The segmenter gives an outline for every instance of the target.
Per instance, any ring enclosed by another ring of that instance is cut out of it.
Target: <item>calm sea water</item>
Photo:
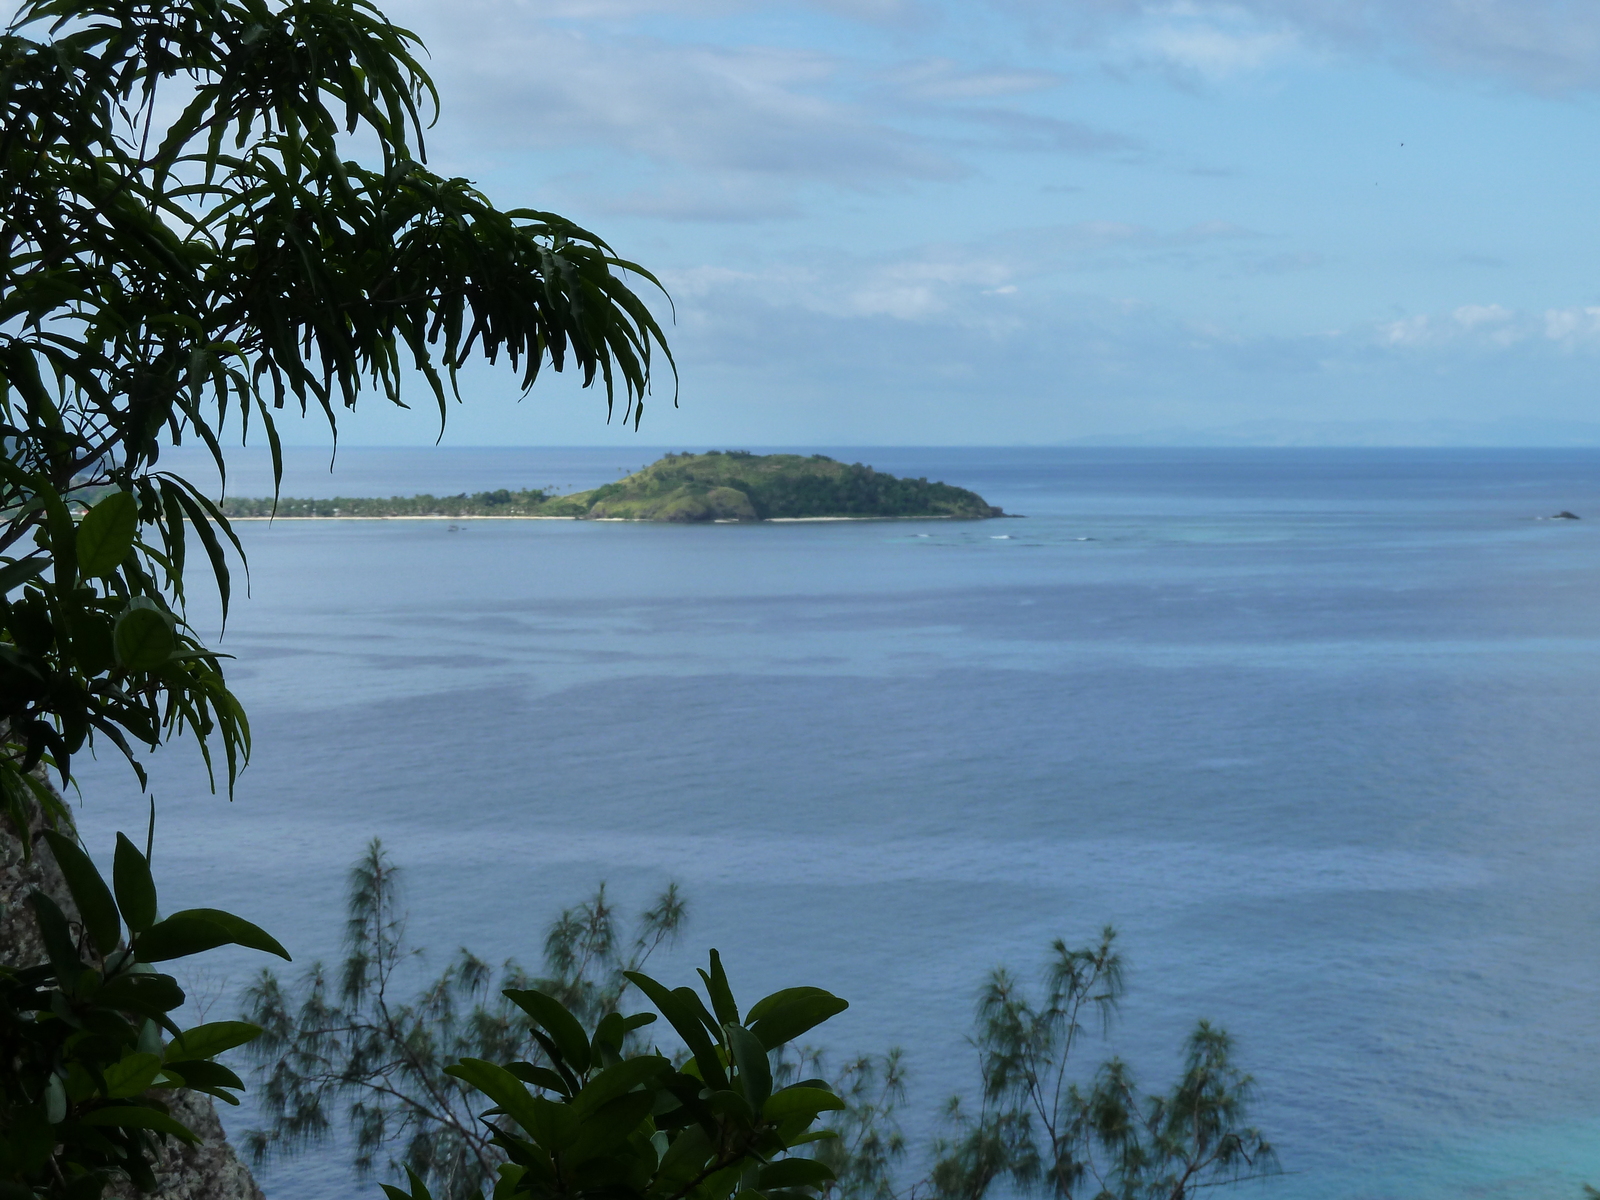
[[[693,903],[686,943],[653,969],[680,982],[709,945],[720,947],[742,996],[805,981],[850,998],[829,1039],[841,1053],[904,1045],[913,1071],[909,1128],[920,1144],[941,1098],[974,1082],[969,1009],[984,971],[1002,962],[1031,975],[1053,937],[1087,941],[1107,921],[1121,930],[1131,989],[1112,1041],[1152,1086],[1175,1076],[1183,1033],[1201,1016],[1228,1027],[1259,1084],[1256,1120],[1278,1146],[1286,1175],[1240,1193],[1281,1198],[1573,1197],[1600,1162],[1600,452],[891,450],[837,454],[973,488],[1026,520],[678,527],[552,522],[284,522],[245,527],[253,578],[224,639],[259,745],[233,803],[207,794],[186,747],[156,756],[157,870],[168,906],[209,903],[252,917],[278,933],[302,962],[337,953],[344,868],[377,835],[407,869],[413,935],[438,965],[458,946],[535,961],[547,922],[603,879],[630,905],[678,879]],[[296,451],[285,493],[324,495],[595,485],[658,455],[628,450],[343,451],[330,478],[325,454]],[[109,760],[86,772],[82,824],[92,846],[144,825],[144,802]],[[272,1200],[364,1195],[331,1153],[265,1173]],[[192,983],[225,1013],[253,964],[239,957]],[[260,495],[262,463],[238,465],[229,490]],[[1593,520],[1538,520],[1566,508]]]

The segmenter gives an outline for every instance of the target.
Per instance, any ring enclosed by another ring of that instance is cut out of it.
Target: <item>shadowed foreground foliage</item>
[[[318,961],[298,984],[289,985],[265,970],[245,994],[249,1019],[266,1031],[250,1048],[261,1078],[258,1099],[271,1124],[246,1136],[256,1161],[326,1140],[342,1117],[352,1135],[357,1172],[366,1177],[378,1166],[407,1168],[447,1197],[476,1195],[506,1158],[476,1114],[483,1106],[467,1083],[446,1073],[451,1065],[466,1058],[505,1062],[540,1058],[541,1048],[523,1012],[507,998],[506,991],[536,989],[558,1000],[589,1029],[617,1010],[627,971],[641,968],[656,948],[675,939],[687,913],[675,887],[637,918],[632,938],[624,937],[603,885],[592,899],[561,914],[545,938],[545,975],[536,978],[513,961],[503,964],[496,988],[492,966],[463,948],[438,977],[404,998],[400,988],[415,979],[418,954],[406,941],[406,916],[398,901],[398,870],[375,839],[349,874],[344,961],[334,976]]]
[[[63,875],[71,903],[58,904],[41,889],[28,898],[47,961],[0,964],[0,1196],[7,1200],[97,1200],[105,1188],[127,1178],[141,1191],[153,1190],[160,1146],[167,1138],[195,1145],[200,1138],[172,1112],[173,1089],[186,1089],[232,1103],[243,1084],[216,1056],[259,1035],[256,1025],[234,1021],[210,1022],[180,1031],[173,1018],[185,1002],[184,991],[160,966],[225,945],[240,945],[289,958],[279,943],[253,924],[216,909],[183,910],[161,918],[148,858],[119,833],[110,887],[80,845],[55,830],[41,834]]]
[[[640,917],[633,939],[624,943],[603,888],[592,900],[562,914],[545,939],[546,979],[531,979],[514,964],[507,964],[496,1001],[485,1000],[489,967],[466,952],[407,1005],[393,997],[396,970],[406,957],[404,918],[396,908],[395,871],[375,841],[351,874],[347,952],[336,1002],[324,970],[316,966],[294,995],[267,973],[250,992],[251,1010],[266,1030],[254,1047],[268,1079],[262,1092],[276,1125],[251,1139],[258,1150],[283,1137],[303,1143],[327,1135],[333,1105],[342,1105],[356,1139],[358,1169],[370,1172],[381,1149],[397,1150],[409,1189],[383,1184],[391,1200],[474,1197],[492,1181],[494,1197],[604,1197],[608,1200],[727,1200],[736,1192],[753,1200],[804,1200],[833,1179],[826,1165],[788,1152],[815,1139],[818,1114],[845,1106],[820,1080],[774,1081],[768,1056],[847,1005],[817,988],[788,988],[757,1003],[741,1018],[715,950],[701,975],[707,998],[687,988],[668,989],[636,969],[683,925],[684,907],[672,888]],[[624,1017],[618,1008],[624,988],[636,989],[665,1017],[685,1047],[675,1058],[645,1047],[640,1030],[657,1020],[652,1012]]]
[[[407,1170],[417,1200],[426,1192],[447,1200],[477,1198],[505,1163],[519,1164],[515,1141],[482,1093],[482,1075],[458,1070],[457,1061],[501,1063],[526,1082],[551,1084],[552,1030],[525,1006],[534,991],[561,1007],[590,1040],[621,1019],[630,987],[643,987],[674,1027],[682,1043],[673,1061],[710,1085],[718,1070],[749,1079],[758,1070],[721,1009],[713,1019],[686,988],[661,996],[636,973],[654,950],[676,937],[686,920],[684,901],[670,888],[625,934],[604,890],[558,917],[545,936],[543,978],[507,962],[491,999],[491,967],[464,949],[437,979],[400,1001],[397,977],[409,958],[393,866],[375,841],[351,872],[345,961],[336,981],[318,963],[296,988],[265,971],[249,994],[248,1017],[267,1031],[252,1045],[272,1126],[250,1137],[255,1153],[322,1140],[342,1119],[352,1135],[358,1172]],[[1186,1200],[1205,1190],[1274,1172],[1273,1149],[1246,1121],[1252,1082],[1233,1065],[1228,1035],[1201,1021],[1190,1036],[1182,1075],[1165,1093],[1144,1093],[1122,1060],[1084,1063],[1087,1040],[1104,1037],[1123,993],[1122,962],[1109,928],[1095,944],[1076,949],[1054,942],[1037,999],[1004,968],[993,971],[980,991],[972,1044],[977,1052],[980,1088],[973,1102],[953,1097],[944,1108],[945,1134],[931,1146],[925,1171],[908,1183],[899,1178],[909,1149],[900,1125],[907,1080],[902,1050],[850,1058],[833,1071],[821,1049],[783,1044],[760,1052],[772,1087],[825,1085],[831,1099],[815,1113],[819,1137],[784,1143],[791,1154],[814,1160],[815,1178],[767,1192],[767,1200],[981,1200],[997,1191],[1070,1200]],[[513,1186],[500,1182],[494,1196],[577,1197],[568,1181],[534,1185],[522,1175]],[[651,1056],[635,1024],[611,1034],[619,1061]],[[760,1104],[729,1101],[714,1115],[752,1120]],[[694,1186],[659,1200],[720,1200]],[[736,1189],[761,1200],[752,1174]],[[718,1049],[705,1040],[715,1030],[732,1041]]]

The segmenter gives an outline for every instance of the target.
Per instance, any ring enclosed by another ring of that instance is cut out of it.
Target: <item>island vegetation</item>
[[[900,478],[859,463],[846,464],[823,455],[755,454],[745,451],[712,451],[701,454],[672,454],[614,483],[560,497],[542,489],[502,490],[441,497],[422,495],[386,498],[281,499],[228,499],[221,508],[230,519],[330,517],[530,517],[678,522],[899,518],[987,518],[1007,515],[972,491],[924,478]]]

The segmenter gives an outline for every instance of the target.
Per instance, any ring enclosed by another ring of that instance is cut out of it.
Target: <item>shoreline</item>
[[[254,521],[435,521],[514,520],[584,521],[615,523],[679,524],[742,524],[920,520],[977,520],[996,519],[988,517],[961,517],[951,514],[935,514],[840,516],[769,518],[756,520],[718,519],[707,522],[684,522],[658,521],[646,518],[596,517],[520,514],[493,515],[481,514],[458,516],[430,514],[361,515],[341,514],[324,516],[240,516],[226,518],[230,523]]]

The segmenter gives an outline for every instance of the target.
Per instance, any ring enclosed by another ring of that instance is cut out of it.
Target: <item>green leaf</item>
[[[27,558],[0,566],[0,598],[13,590],[40,575],[51,565],[48,557],[40,556]]]
[[[836,1131],[829,1129],[816,1129],[798,1135],[788,1140],[788,1144],[791,1148],[814,1142],[826,1140],[839,1140],[839,1135]]]
[[[679,1002],[683,1010],[696,1016],[704,1028],[715,1037],[721,1037],[721,1026],[706,1006],[699,994],[689,987],[680,987],[673,989],[672,994]]]
[[[49,844],[97,953],[103,958],[116,948],[120,939],[121,927],[116,904],[109,889],[88,855],[71,839],[53,830],[44,830],[44,836]]]
[[[502,993],[551,1035],[569,1065],[580,1074],[588,1070],[591,1059],[591,1050],[588,1038],[579,1022],[559,1001],[541,991],[509,989]]]
[[[264,1031],[258,1026],[244,1021],[220,1021],[200,1025],[184,1031],[167,1047],[167,1061],[171,1064],[212,1058],[221,1053],[252,1041]]]
[[[648,1130],[642,1128],[652,1109],[654,1097],[648,1091],[618,1095],[596,1110],[579,1127],[571,1143],[563,1152],[564,1162],[575,1165],[599,1158],[615,1159],[624,1153],[623,1146],[638,1133],[642,1142]],[[655,1166],[653,1152],[651,1165]]]
[[[648,976],[638,972],[624,972],[625,977],[642,991],[686,1042],[698,1065],[704,1081],[715,1088],[727,1088],[727,1077],[713,1043],[704,1025],[696,1014],[685,1006],[679,996]]]
[[[692,1125],[679,1133],[661,1157],[655,1183],[650,1194],[657,1196],[670,1196],[679,1190],[679,1185],[695,1178],[715,1152],[709,1136],[700,1125]]]
[[[792,1086],[773,1093],[766,1102],[762,1111],[763,1120],[774,1122],[782,1122],[795,1117],[804,1117],[808,1120],[814,1120],[821,1112],[842,1110],[846,1108],[845,1102],[833,1092],[820,1088],[801,1086]]]
[[[849,1007],[848,1002],[821,989],[812,987],[796,987],[782,990],[763,999],[749,1010],[745,1018],[751,1030],[768,1050],[774,1050]]]
[[[138,505],[131,492],[117,491],[104,497],[87,512],[77,527],[76,545],[79,573],[86,578],[112,575],[131,551],[137,533]]]
[[[603,1050],[609,1049],[613,1053],[620,1052],[626,1033],[621,1013],[612,1012],[605,1015],[597,1024],[591,1040],[591,1056],[594,1061],[603,1061]]]
[[[760,1189],[800,1187],[818,1188],[835,1180],[836,1176],[826,1165],[815,1159],[799,1157],[790,1157],[768,1164],[759,1171],[756,1184]]]
[[[582,1119],[609,1102],[642,1086],[646,1086],[672,1072],[671,1061],[659,1055],[642,1055],[610,1066],[594,1076],[573,1101],[574,1112]]]
[[[718,951],[714,948],[710,952],[710,973],[703,970],[698,971],[707,987],[707,992],[712,1002],[717,1021],[724,1025],[739,1022],[739,1014]]]
[[[179,1031],[168,1017],[168,1013],[182,1006],[186,996],[171,975],[138,973],[121,975],[110,980],[96,994],[95,999],[102,1006],[140,1015],[156,1021],[175,1035]]]
[[[273,937],[258,926],[237,916],[220,910],[203,908],[184,910],[172,915],[207,920],[226,930],[229,938],[229,943],[275,955],[287,961],[293,961],[286,949]]]
[[[387,1200],[433,1200],[432,1194],[423,1181],[415,1173],[408,1165],[406,1169],[410,1190],[404,1191],[397,1187],[387,1184],[380,1185],[383,1189]]]
[[[628,1033],[656,1021],[658,1017],[653,1013],[641,1013],[625,1018],[619,1013],[612,1012],[603,1017],[597,1026],[591,1042],[594,1060],[600,1060],[602,1048],[608,1048],[612,1053],[620,1054]]]
[[[534,1096],[512,1073],[495,1064],[474,1058],[464,1058],[460,1062],[446,1068],[446,1073],[466,1082],[490,1098],[538,1142],[553,1149],[566,1142],[575,1123],[568,1107]]]
[[[569,1088],[562,1076],[549,1068],[522,1061],[507,1064],[507,1070],[524,1082],[564,1096],[569,1095]]]
[[[750,1030],[741,1025],[731,1023],[724,1026],[724,1033],[734,1062],[738,1069],[740,1082],[746,1099],[755,1111],[760,1112],[771,1092],[773,1082],[766,1048]]]
[[[158,910],[156,889],[145,857],[124,834],[118,832],[113,868],[113,880],[117,902],[125,922],[134,934],[141,934],[155,922]]]
[[[70,925],[58,905],[46,894],[36,891],[29,896],[28,903],[33,908],[43,941],[58,983],[66,990],[73,989],[83,965],[71,935]]]
[[[192,1145],[198,1145],[201,1139],[171,1116],[151,1108],[135,1105],[121,1105],[94,1110],[79,1119],[82,1125],[146,1129],[176,1137]]]
[[[163,1068],[164,1074],[175,1080],[177,1085],[205,1091],[228,1101],[237,1103],[226,1093],[226,1089],[242,1091],[245,1085],[235,1072],[222,1064],[210,1061],[188,1060],[176,1064],[168,1063]]]
[[[83,608],[68,615],[66,632],[70,634],[72,654],[85,674],[96,675],[112,670],[116,663],[112,621],[103,613]]]
[[[161,1068],[161,1059],[157,1054],[135,1053],[128,1055],[105,1069],[103,1076],[106,1084],[105,1095],[113,1099],[127,1099],[141,1094],[153,1084]]]
[[[741,1094],[731,1089],[711,1091],[706,1101],[707,1106],[713,1113],[725,1118],[732,1118],[735,1123],[741,1126],[753,1125],[757,1119],[757,1113]]]
[[[231,914],[214,909],[192,909],[176,913],[152,926],[139,936],[135,944],[135,953],[141,962],[160,962],[196,954],[225,945],[234,944],[275,954],[291,962],[290,956],[277,941],[257,926]]]
[[[176,637],[170,618],[156,609],[147,607],[135,607],[125,611],[116,621],[113,637],[117,656],[122,665],[129,670],[144,671],[156,669],[168,661],[176,648]]]
[[[9,1170],[20,1169],[25,1175],[42,1170],[49,1160],[57,1141],[46,1112],[38,1104],[13,1107],[10,1112],[5,1145],[11,1155]],[[28,1187],[23,1193],[25,1200],[38,1200],[32,1188]]]

